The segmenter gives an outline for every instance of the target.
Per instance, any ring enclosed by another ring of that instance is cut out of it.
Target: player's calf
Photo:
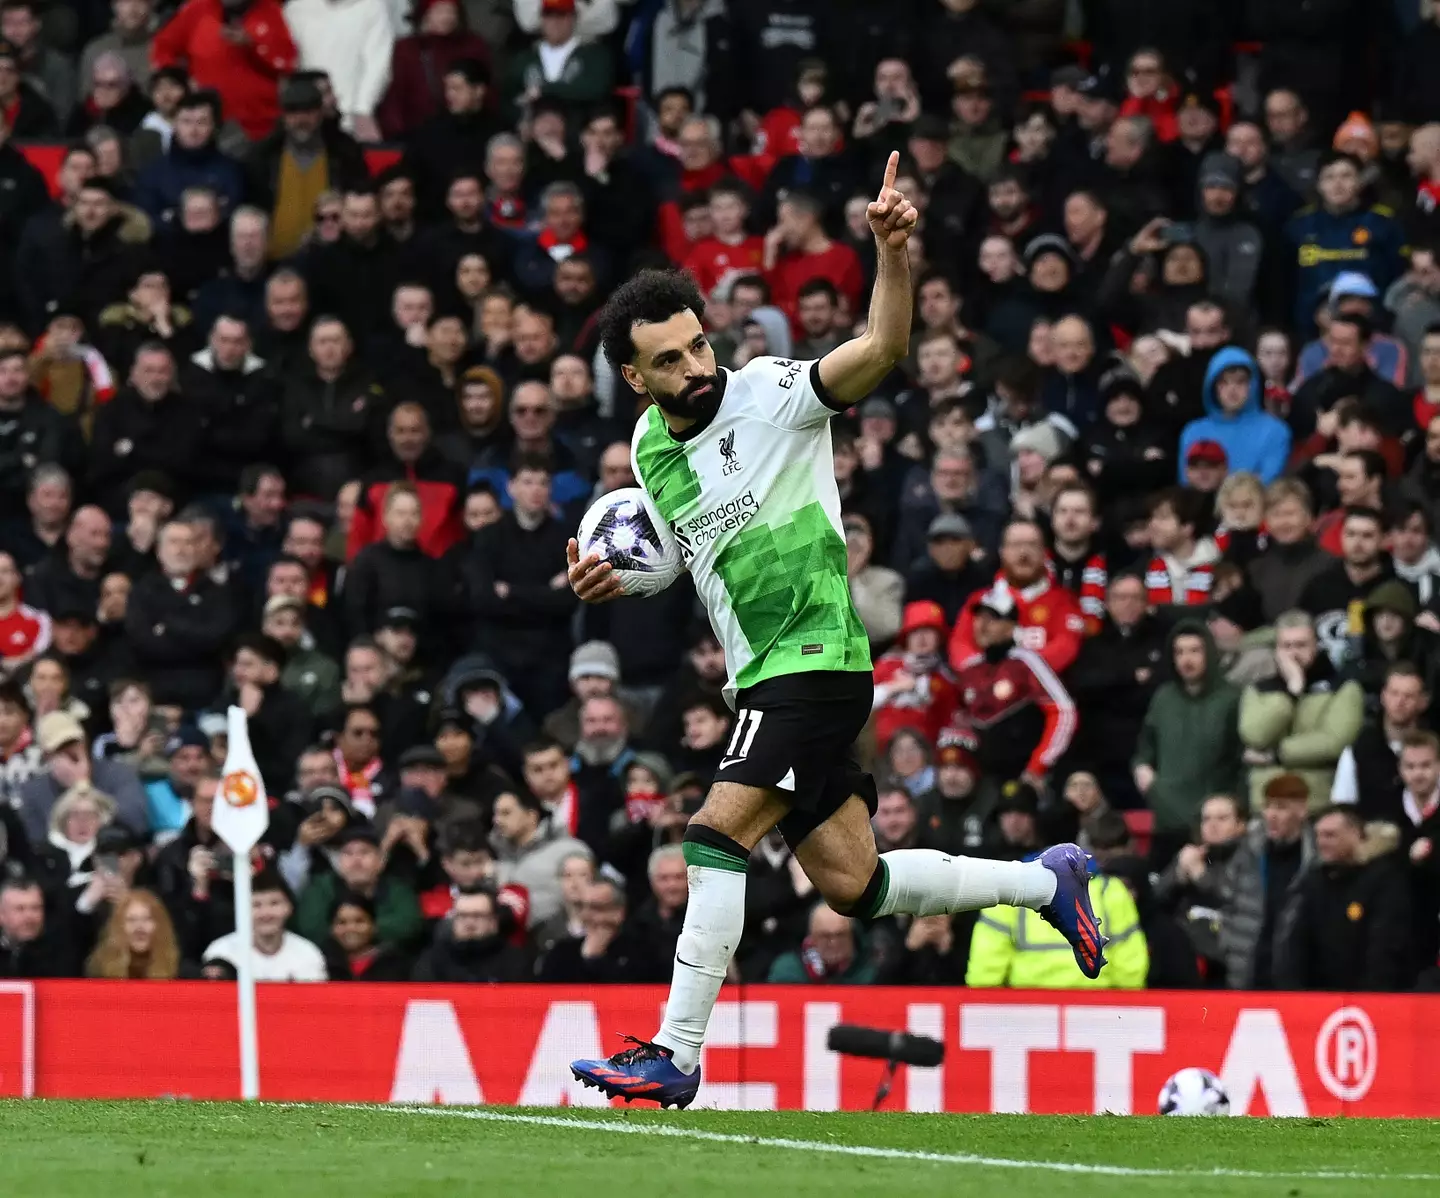
[[[1103,940],[1089,899],[1087,857],[1075,844],[1052,847],[1033,862],[1007,862],[948,855],[934,850],[897,850],[881,855],[861,896],[853,903],[836,909],[866,919],[892,914],[935,915],[1002,905],[1031,907],[1065,936],[1074,950],[1077,963],[1086,977],[1096,977],[1104,965]]]

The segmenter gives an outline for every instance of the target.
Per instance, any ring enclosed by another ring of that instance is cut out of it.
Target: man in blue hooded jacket
[[[1227,347],[1214,354],[1206,374],[1203,396],[1207,416],[1189,422],[1182,431],[1179,461],[1185,463],[1190,445],[1205,440],[1218,442],[1226,451],[1230,473],[1249,472],[1257,476],[1267,485],[1284,471],[1290,452],[1291,432],[1283,421],[1263,411],[1261,378],[1254,359],[1242,349]]]

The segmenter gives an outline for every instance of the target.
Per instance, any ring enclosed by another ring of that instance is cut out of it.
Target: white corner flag
[[[248,854],[268,828],[268,803],[265,789],[249,740],[247,715],[242,707],[230,706],[227,714],[228,748],[212,819],[215,832],[237,856]]]
[[[241,945],[237,964],[241,1081],[241,1098],[249,1100],[259,1098],[258,1045],[253,954],[250,853],[268,827],[268,797],[249,741],[247,713],[239,706],[228,707],[228,747],[212,817],[214,831],[232,851],[235,857],[234,890],[237,938]]]

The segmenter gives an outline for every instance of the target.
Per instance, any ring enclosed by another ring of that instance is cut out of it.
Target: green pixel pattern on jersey
[[[745,687],[776,676],[812,670],[870,670],[869,640],[855,610],[849,593],[846,549],[818,500],[794,511],[790,519],[780,524],[763,523],[758,518],[730,540],[717,556],[713,567],[724,583],[735,619],[755,655],[736,677],[736,686]]]
[[[684,443],[676,442],[670,435],[658,408],[653,406],[646,413],[647,428],[636,447],[635,455],[643,486],[667,522],[672,522],[697,501],[701,493],[701,481],[689,463]]]

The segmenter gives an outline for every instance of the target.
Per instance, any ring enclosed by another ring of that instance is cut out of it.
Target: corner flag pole
[[[237,936],[241,944],[237,965],[241,1098],[245,1100],[256,1100],[259,1096],[259,1073],[257,1016],[253,953],[253,922],[251,906],[251,880],[247,856],[236,856],[237,865],[234,877],[234,890]]]
[[[228,747],[213,819],[214,830],[235,855],[234,888],[237,939],[238,1011],[242,1100],[254,1100],[259,1098],[259,1070],[250,852],[268,827],[268,800],[249,741],[247,713],[239,706],[230,706],[227,713]]]

